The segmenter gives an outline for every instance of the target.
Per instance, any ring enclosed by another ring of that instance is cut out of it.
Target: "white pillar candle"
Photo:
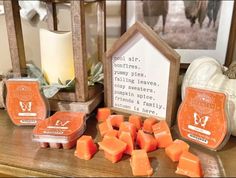
[[[50,84],[54,83],[58,83],[58,79],[59,80],[64,84],[65,84],[66,80],[72,80],[74,77],[74,64],[73,57],[72,40],[72,36],[71,32],[59,32],[49,31],[45,29],[40,29],[40,37],[41,59],[41,63],[42,71],[46,79],[49,83]]]

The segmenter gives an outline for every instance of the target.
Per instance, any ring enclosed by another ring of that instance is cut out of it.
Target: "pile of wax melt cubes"
[[[83,134],[86,128],[86,123],[85,114],[80,112],[56,112],[55,114],[48,118],[44,120],[39,122],[35,127],[33,131],[33,141],[39,142],[41,147],[44,148],[50,147],[53,148],[60,148],[69,149],[75,146],[76,144],[77,139]]]
[[[203,176],[203,173],[199,158],[193,154],[189,152],[190,145],[181,140],[177,139],[173,141],[170,130],[166,121],[161,121],[153,117],[148,118],[143,122],[141,117],[136,115],[130,115],[128,121],[125,121],[124,115],[112,115],[109,108],[100,108],[97,113],[98,129],[102,138],[102,142],[98,142],[99,150],[103,150],[105,158],[113,163],[115,163],[121,160],[124,154],[131,155],[130,162],[132,170],[133,176],[150,176],[153,174],[154,170],[151,165],[148,156],[148,152],[152,152],[159,148],[164,148],[167,156],[174,162],[179,162],[176,172],[178,174],[194,177],[199,177]],[[91,136],[83,136],[78,139],[75,154],[78,158],[88,160],[97,152],[97,146],[93,141]]]

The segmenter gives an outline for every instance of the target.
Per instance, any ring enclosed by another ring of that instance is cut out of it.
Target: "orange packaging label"
[[[186,96],[179,109],[178,116],[178,125],[181,136],[191,141],[205,146],[211,149],[217,149],[221,145],[225,138],[227,134],[228,128],[228,123],[226,114],[225,110],[226,100],[226,96],[222,93],[205,90],[193,88],[186,88]]]
[[[38,135],[45,135],[64,136],[69,136],[73,137],[73,134],[77,132],[81,131],[81,129],[84,129],[85,123],[85,114],[80,112],[56,112],[55,114],[48,118],[42,121],[37,124],[33,131],[33,134]]]
[[[45,102],[40,92],[39,84],[37,81],[21,80],[10,80],[6,81],[7,90],[7,94],[6,103],[8,113],[13,123],[17,125],[36,125],[37,122],[46,118],[47,116],[47,110]]]

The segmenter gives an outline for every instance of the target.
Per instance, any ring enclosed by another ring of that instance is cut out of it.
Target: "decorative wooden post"
[[[22,32],[21,21],[19,11],[19,6],[18,1],[14,0],[10,0],[6,1],[3,1],[5,10],[5,14],[7,29],[9,45],[12,65],[13,71],[15,75],[19,76],[25,72],[24,70],[26,67],[25,52],[23,43],[23,37]]]
[[[87,68],[87,60],[86,62],[87,56],[86,42],[85,23],[85,13],[84,0],[80,0],[82,1],[71,1],[71,14],[72,32],[73,50],[75,66],[76,82],[76,92],[76,96],[78,100],[86,101],[88,98],[88,85],[87,78],[88,78],[87,74],[87,70],[83,70]]]
[[[48,29],[51,30],[56,30],[58,29],[56,9],[56,3],[52,1],[46,1],[47,5],[47,19]]]
[[[51,99],[50,100],[50,104],[51,110],[62,110],[83,111],[89,113],[100,103],[103,98],[102,92],[104,88],[99,84],[92,86],[88,86],[87,62],[86,36],[85,20],[85,0],[76,1],[72,0],[71,2],[71,17],[72,33],[73,53],[74,57],[75,79],[75,92],[60,92]],[[4,1],[4,5],[6,14],[6,19],[8,32],[9,42],[11,53],[11,58],[13,66],[13,72],[20,74],[26,67],[26,61],[24,51],[24,44],[22,34],[22,30],[20,20],[18,0],[7,0],[9,1]],[[97,46],[98,50],[98,55],[99,59],[102,59],[106,48],[105,36],[105,25],[106,27],[105,19],[106,11],[105,4],[105,0],[93,0],[86,3],[98,3],[97,10],[97,21],[98,23],[97,28],[98,42]],[[51,0],[46,0],[48,16],[47,21],[49,30],[57,30],[57,23],[56,4],[63,1]]]

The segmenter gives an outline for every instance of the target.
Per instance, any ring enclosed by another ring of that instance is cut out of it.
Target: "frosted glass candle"
[[[65,84],[66,80],[72,80],[74,77],[74,64],[73,57],[72,40],[72,36],[71,32],[59,32],[49,31],[45,29],[40,29],[40,37],[41,59],[41,63],[42,71],[46,79],[49,83],[50,84],[54,83],[58,83],[58,79],[59,80],[64,84]]]

